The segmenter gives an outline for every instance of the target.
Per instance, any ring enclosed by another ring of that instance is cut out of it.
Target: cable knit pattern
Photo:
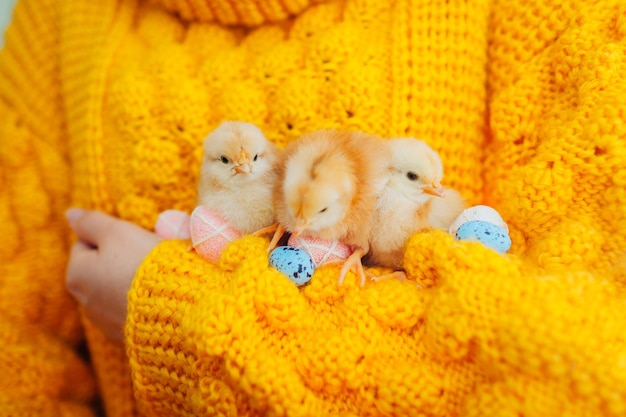
[[[324,0],[187,0],[183,1],[173,0],[149,0],[153,3],[162,5],[167,9],[180,15],[183,19],[210,22],[216,21],[228,25],[235,25],[256,26],[263,23],[279,21],[296,14],[311,4],[318,3]]]
[[[295,416],[348,415],[381,416],[622,416],[626,414],[626,309],[626,128],[626,6],[619,0],[378,1],[374,0],[164,0],[46,1],[23,0],[0,55],[0,229],[0,343],[0,415],[90,416],[96,381],[108,416],[156,415]],[[265,239],[247,236],[231,243],[216,266],[202,260],[181,241],[165,241],[142,263],[129,294],[126,349],[105,340],[97,329],[82,320],[62,285],[69,241],[61,212],[70,205],[99,209],[151,229],[159,212],[168,209],[193,210],[204,136],[226,118],[254,122],[281,148],[305,132],[323,128],[362,130],[385,137],[412,136],[423,138],[441,154],[445,167],[444,185],[459,189],[471,204],[487,203],[499,210],[509,225],[514,246],[504,257],[476,243],[458,242],[442,231],[416,234],[408,241],[404,259],[409,280],[368,283],[362,289],[351,272],[343,286],[336,285],[338,266],[320,266],[309,285],[299,289],[268,265]],[[91,355],[94,376],[75,351],[85,335]]]

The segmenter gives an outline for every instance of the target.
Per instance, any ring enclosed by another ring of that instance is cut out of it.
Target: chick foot
[[[274,233],[270,242],[267,249],[268,254],[277,247],[278,243],[285,233],[285,228],[278,223],[272,225],[260,230],[255,232],[255,236],[260,236],[264,234]]]
[[[373,274],[369,272],[368,271],[367,276],[371,281],[378,282],[390,279],[397,279],[401,281],[407,280],[405,272],[401,271],[396,271],[391,273],[378,276]]]
[[[275,223],[271,225],[258,230],[252,233],[253,236],[261,236],[272,233],[275,233],[278,227],[278,223]]]
[[[345,261],[341,269],[338,284],[342,285],[349,270],[355,267],[356,271],[360,278],[361,287],[365,285],[366,276],[363,267],[361,259],[366,253],[361,249],[356,249]]]

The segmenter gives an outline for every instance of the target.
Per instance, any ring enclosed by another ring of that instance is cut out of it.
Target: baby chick
[[[251,123],[235,121],[224,121],[204,141],[204,155],[198,187],[198,204],[205,205],[221,214],[230,225],[244,234],[252,233],[275,222],[272,195],[275,182],[277,178],[276,165],[278,158],[278,148],[267,140],[259,128]]]
[[[361,133],[323,130],[304,135],[286,148],[278,168],[279,176],[274,193],[276,216],[280,227],[296,235],[309,236],[332,240],[338,240],[351,247],[353,254],[345,261],[340,274],[340,284],[351,267],[356,267],[363,285],[365,278],[360,258],[368,252],[371,220],[374,214],[377,196],[382,188],[388,157],[388,147],[379,138]]]
[[[370,241],[370,251],[366,260],[368,264],[374,264],[396,269],[402,269],[402,260],[405,243],[412,234],[425,230],[434,228],[447,230],[451,223],[467,206],[459,193],[451,189],[445,189],[440,185],[443,175],[443,164],[438,154],[423,141],[410,138],[395,138],[387,141],[391,154],[384,188],[379,195],[376,206],[376,213],[373,223]]]

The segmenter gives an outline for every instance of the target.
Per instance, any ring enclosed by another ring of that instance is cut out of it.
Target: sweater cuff
[[[177,240],[168,240],[159,244],[144,261],[138,270],[128,295],[128,311],[125,329],[127,351],[130,363],[133,385],[139,411],[147,412],[146,407],[154,412],[169,410],[173,403],[168,406],[167,401],[173,401],[183,407],[185,398],[180,395],[187,392],[193,381],[189,379],[193,355],[186,345],[185,333],[181,323],[186,313],[196,301],[201,291],[207,284],[210,276],[215,275],[215,267],[199,259],[195,253],[189,250],[189,242]]]
[[[251,256],[257,264],[260,255],[266,257],[267,239],[247,236],[230,244],[224,251],[222,258],[218,264],[209,263],[191,250],[188,241],[170,240],[161,242],[144,261],[138,270],[128,295],[128,311],[125,329],[127,354],[129,358],[134,391],[138,411],[145,414],[166,415],[174,409],[183,410],[193,413],[199,402],[187,397],[196,395],[201,372],[195,367],[199,356],[193,320],[203,299],[218,293],[228,292],[233,271],[246,264]]]

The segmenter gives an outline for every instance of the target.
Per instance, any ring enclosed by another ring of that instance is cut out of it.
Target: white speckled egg
[[[305,251],[289,246],[281,246],[274,249],[271,253],[269,259],[270,266],[275,268],[298,286],[305,285],[312,277],[315,266],[312,259]]]
[[[501,228],[508,234],[509,231],[508,226],[497,211],[491,207],[483,205],[477,205],[464,210],[453,222],[449,228],[449,232],[451,235],[455,235],[458,228],[463,224],[472,221],[481,221],[493,224]]]
[[[479,241],[484,245],[502,254],[506,253],[510,248],[511,244],[511,240],[507,233],[501,228],[491,223],[482,221],[471,221],[461,225],[456,232],[455,236],[457,240],[474,241]]]

